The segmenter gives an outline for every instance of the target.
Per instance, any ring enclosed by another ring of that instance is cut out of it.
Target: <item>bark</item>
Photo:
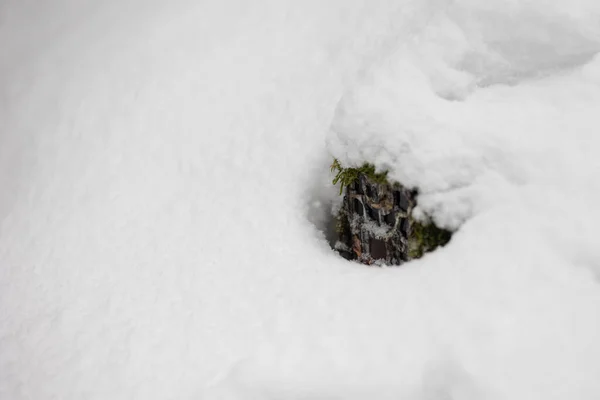
[[[437,228],[433,224],[425,225],[414,220],[411,215],[416,203],[416,192],[398,184],[378,183],[363,173],[359,173],[357,179],[346,187],[342,206],[337,217],[336,228],[339,239],[334,248],[345,258],[371,265],[400,265],[414,258],[421,257],[424,253],[448,242],[450,238],[450,232]]]

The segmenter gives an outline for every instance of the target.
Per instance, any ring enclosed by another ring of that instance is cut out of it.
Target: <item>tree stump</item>
[[[416,221],[411,215],[416,203],[416,192],[396,183],[389,183],[385,174],[374,174],[374,167],[366,165],[358,169],[345,169],[334,163],[331,170],[338,169],[338,175],[333,183],[341,182],[344,194],[342,206],[336,218],[336,231],[339,236],[334,248],[345,258],[369,265],[400,265],[412,259],[419,258],[425,253],[445,244],[450,240],[451,232],[439,228],[433,224]]]

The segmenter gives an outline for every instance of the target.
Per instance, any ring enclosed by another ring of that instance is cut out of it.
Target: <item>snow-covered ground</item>
[[[0,7],[0,399],[404,399],[419,400],[544,399],[600,399],[600,209],[600,3],[596,0],[362,0],[298,1],[170,0],[4,0]],[[344,261],[331,250],[324,233],[338,197],[327,168],[334,155],[347,164],[371,161],[400,181],[420,189],[419,207],[441,224],[458,230],[448,246],[400,268],[369,268]]]

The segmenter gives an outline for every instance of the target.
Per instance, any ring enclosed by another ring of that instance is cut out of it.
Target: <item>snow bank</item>
[[[308,399],[312,398],[509,399],[596,399],[600,394],[600,313],[600,255],[594,241],[600,193],[596,109],[600,103],[599,8],[595,1],[421,1],[241,2],[55,1],[51,7],[33,0],[4,2],[0,7],[0,105],[0,383],[0,398],[129,399]],[[443,225],[459,229],[447,247],[399,269],[370,269],[341,260],[329,248],[323,230],[336,195],[326,171],[333,154],[348,164],[372,161],[403,183],[420,188],[420,207]]]

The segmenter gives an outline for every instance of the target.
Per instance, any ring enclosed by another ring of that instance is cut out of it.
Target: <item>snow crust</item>
[[[7,0],[0,4],[0,357],[0,399],[413,399],[417,400],[544,399],[596,399],[600,397],[600,253],[596,232],[600,218],[600,113],[600,3],[594,0],[545,0],[261,1]],[[333,155],[348,165],[369,161],[390,172],[391,177],[420,191],[419,208],[441,225],[458,230],[449,245],[401,268],[368,268],[347,262],[334,253],[327,242],[327,226],[339,198],[327,170]]]

